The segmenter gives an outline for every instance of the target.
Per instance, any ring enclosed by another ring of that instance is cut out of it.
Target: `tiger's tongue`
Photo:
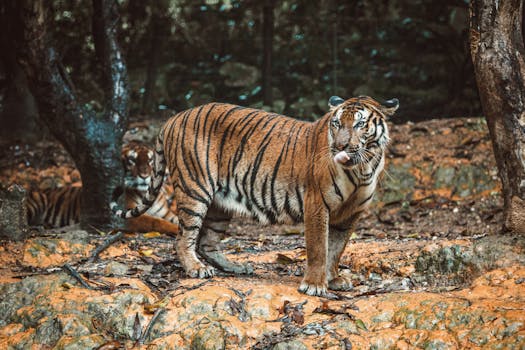
[[[343,164],[347,162],[350,158],[346,152],[344,151],[342,151],[338,153],[334,156],[334,161],[337,163]]]

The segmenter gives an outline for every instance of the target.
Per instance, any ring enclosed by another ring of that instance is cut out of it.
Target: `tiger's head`
[[[125,187],[132,188],[142,191],[147,191],[152,179],[153,170],[154,152],[149,147],[142,143],[133,141],[123,146],[122,150],[121,157],[125,171]]]
[[[335,162],[347,167],[355,166],[355,165],[368,162],[381,154],[387,146],[389,139],[388,128],[386,123],[386,119],[393,114],[399,106],[399,101],[394,99],[387,101],[382,104],[367,96],[362,96],[345,100],[336,96],[332,96],[329,101],[330,110],[329,127],[329,142],[331,154]]]

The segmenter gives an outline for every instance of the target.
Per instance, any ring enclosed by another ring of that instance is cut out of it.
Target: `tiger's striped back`
[[[29,225],[34,226],[42,225],[46,227],[56,228],[75,224],[80,222],[80,213],[82,188],[69,186],[41,191],[31,191],[26,198],[26,205]],[[173,191],[171,186],[162,186],[161,193],[145,214],[160,218],[174,224],[178,224],[178,218],[170,208],[173,195]],[[125,192],[126,200],[126,209],[132,209],[142,202],[142,194],[139,190],[131,188],[127,188]]]
[[[28,223],[31,225],[43,225],[47,227],[59,227],[71,225],[80,222],[80,213],[81,187],[62,187],[62,188],[43,190],[45,191],[31,191],[26,198],[26,204],[28,216]]]

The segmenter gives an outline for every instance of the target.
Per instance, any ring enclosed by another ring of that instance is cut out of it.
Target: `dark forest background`
[[[129,71],[131,116],[143,115],[151,118],[166,109],[180,110],[211,101],[221,101],[271,110],[304,119],[313,119],[326,113],[328,96],[337,95],[344,97],[365,94],[378,98],[398,97],[401,102],[398,121],[481,114],[468,45],[468,1],[437,1],[428,0],[356,1],[347,2],[330,0],[311,1],[165,0],[147,2],[136,0],[120,0],[119,4],[118,37]],[[54,0],[51,30],[65,68],[77,88],[76,92],[87,106],[96,110],[102,108],[103,90],[98,84],[100,68],[91,31],[92,5],[82,0]],[[36,114],[21,72],[4,54],[0,69],[0,92],[1,118],[10,125],[22,122],[24,115]],[[264,84],[271,86],[265,93]]]

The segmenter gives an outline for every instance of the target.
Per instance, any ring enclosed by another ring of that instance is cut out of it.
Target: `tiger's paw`
[[[202,265],[201,267],[193,269],[187,271],[187,275],[192,278],[201,278],[199,279],[209,278],[213,277],[215,274],[215,270],[213,267],[209,266]]]
[[[329,289],[337,291],[349,291],[353,289],[353,285],[351,279],[348,277],[342,276],[338,276],[330,281],[328,285]]]
[[[327,294],[327,290],[326,285],[322,284],[310,284],[306,282],[303,281],[298,288],[299,292],[312,296],[326,296]]]

